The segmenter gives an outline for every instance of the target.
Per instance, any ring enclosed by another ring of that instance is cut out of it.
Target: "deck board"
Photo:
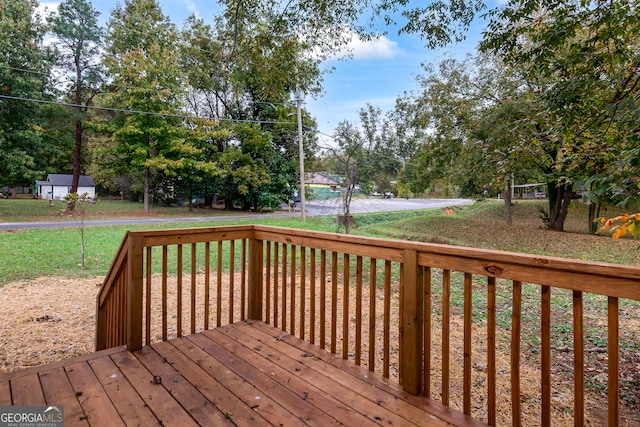
[[[47,405],[58,406],[64,407],[65,415],[67,419],[75,420],[76,425],[88,426],[89,425],[86,419],[82,408],[71,385],[63,367],[60,367],[43,373],[39,376],[42,389]]]
[[[437,426],[452,425],[468,426],[485,425],[464,415],[423,397],[409,395],[393,382],[328,352],[260,322],[248,322],[226,326],[152,345],[132,353],[121,347],[0,376],[0,405],[57,405],[65,407],[65,426],[142,425],[176,425],[183,427],[194,425],[283,426],[372,425],[399,426],[424,425]]]

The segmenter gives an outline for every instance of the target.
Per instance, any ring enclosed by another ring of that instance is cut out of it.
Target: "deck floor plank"
[[[235,407],[241,404],[260,416],[271,424],[291,427],[300,425],[300,420],[244,379],[228,369],[218,361],[196,346],[188,339],[172,340],[170,344],[178,352],[174,353],[162,343],[153,346],[155,350],[174,363],[180,363],[180,370],[183,375],[222,410],[232,412],[234,421],[238,420],[235,414],[241,414]],[[223,387],[231,393],[237,402],[226,409],[217,397],[220,395],[219,387]]]
[[[487,424],[441,404],[434,400],[412,395],[403,391],[401,386],[382,376],[367,370],[367,375],[363,375],[363,368],[358,366],[351,362],[337,357],[327,357],[323,360],[344,372],[367,383],[372,384],[394,396],[416,406],[430,415],[425,415],[430,418],[435,417],[454,425],[465,426],[473,426],[477,427],[486,426]],[[318,347],[303,341],[301,341],[287,333],[272,327],[262,322],[253,322],[253,326],[257,329],[283,342],[308,352],[312,352],[317,351]]]
[[[66,420],[73,420],[74,425],[89,426],[87,418],[78,400],[66,374],[63,368],[61,367],[40,374],[40,381],[42,389],[47,405],[56,406],[62,406],[64,409],[64,415]]]
[[[90,425],[99,426],[99,425],[124,426],[125,424],[119,416],[118,411],[109,398],[107,394],[87,362],[79,362],[66,367],[65,371],[76,396]],[[65,424],[74,425],[75,420],[68,420],[65,415]]]
[[[11,406],[12,402],[11,393],[11,387],[10,382],[7,378],[7,380],[0,380],[0,406]]]
[[[359,425],[377,423],[391,425],[399,425],[394,423],[388,424],[384,421],[386,414],[377,414],[383,412],[382,408],[368,407],[373,413],[364,414],[353,409],[353,397],[349,391],[338,387],[333,392],[327,392],[324,384],[328,380],[324,377],[318,377],[314,383],[309,383],[292,374],[278,364],[260,354],[260,350],[253,349],[246,347],[236,340],[243,334],[237,328],[232,338],[215,329],[202,334],[208,337],[234,354],[243,354],[243,359],[259,370],[270,375],[283,386],[291,390],[302,399],[310,402],[319,409],[346,425]],[[275,360],[284,357],[277,353],[270,357]],[[371,403],[362,401],[362,404]]]
[[[144,401],[114,363],[109,357],[102,357],[88,362],[94,373],[117,410],[126,425],[141,425],[154,423],[159,424],[158,420],[146,405]]]
[[[234,394],[212,378],[189,358],[168,342],[162,342],[153,345],[153,349],[171,366],[180,366],[180,373],[206,399],[214,404],[220,413],[228,417],[235,422],[243,424],[249,424],[257,426],[268,426],[272,424],[267,421],[261,415],[254,411]]]
[[[298,414],[301,422],[307,425],[313,426],[342,425],[339,421],[320,410],[311,402],[303,398],[302,393],[298,394],[286,387],[282,387],[280,383],[271,375],[261,371],[232,353],[229,352],[202,334],[188,336],[188,338],[205,351],[224,364],[227,368],[242,377],[262,392],[277,401],[290,412]]]
[[[45,398],[40,385],[39,376],[35,373],[17,378],[13,382],[12,380],[11,388],[13,403],[16,406],[45,405],[46,403]]]
[[[161,424],[167,426],[179,426],[183,427],[196,426],[197,424],[186,411],[169,393],[162,385],[154,382],[154,375],[150,372],[136,359],[132,353],[127,352],[111,355],[112,359],[149,408],[160,421]]]
[[[167,342],[153,344],[153,348],[145,347],[139,351],[135,352],[136,357],[156,376],[161,379],[162,384],[200,425],[221,425],[229,423],[229,418],[240,420],[245,423],[253,423],[257,425],[261,425],[259,417],[252,413],[243,413],[239,410],[238,399],[218,384],[213,386],[202,381],[197,381],[192,384],[189,377],[194,378],[189,372],[192,368],[180,356],[171,351],[174,347]],[[169,349],[160,354],[156,352],[160,349]],[[180,366],[180,372],[174,369],[174,365]],[[201,377],[206,377],[206,373],[200,372]]]
[[[370,422],[379,423],[387,425],[419,425],[424,419],[424,412],[420,418],[403,417],[385,407],[380,403],[391,396],[369,386],[372,391],[368,397],[356,392],[358,388],[358,381],[339,372],[334,369],[322,361],[316,354],[324,355],[325,352],[318,348],[314,353],[308,352],[295,347],[283,346],[275,347],[268,345],[267,341],[260,340],[251,335],[252,325],[240,326],[233,328],[224,327],[218,328],[213,332],[228,334],[233,340],[238,342],[284,369],[287,373],[315,386],[328,393],[337,393],[340,397],[341,402],[368,418]],[[315,371],[308,366],[307,361],[314,361],[321,366],[319,372]],[[345,378],[349,381],[340,381],[340,377]],[[282,350],[292,350],[287,353]],[[274,338],[272,342],[278,342]],[[439,425],[447,425],[446,422]]]
[[[454,425],[471,427],[486,425],[430,399],[405,393],[398,384],[271,326],[260,322],[243,322],[154,344],[132,353],[120,347],[0,376],[0,405],[53,405],[65,407],[65,426],[169,425],[183,427],[194,425],[283,426],[375,425],[396,426],[424,425],[435,426]]]

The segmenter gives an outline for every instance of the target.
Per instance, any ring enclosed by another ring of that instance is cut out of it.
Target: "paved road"
[[[366,199],[354,199],[350,207],[352,213],[411,210],[443,207],[469,204],[474,202],[468,199],[379,199],[370,198]],[[221,220],[246,219],[253,216],[261,218],[292,217],[300,215],[299,209],[292,213],[282,212],[259,214],[245,214],[218,216],[188,217],[182,218],[155,218],[133,219],[101,220],[84,220],[84,226],[99,226],[172,223],[181,222],[199,222]],[[310,216],[331,215],[342,213],[342,207],[339,199],[321,201],[311,201],[306,206],[306,214]],[[45,222],[0,223],[0,230],[31,229],[65,227],[74,227],[78,225],[75,221],[53,221]]]

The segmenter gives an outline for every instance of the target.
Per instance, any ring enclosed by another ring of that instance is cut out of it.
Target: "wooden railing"
[[[607,328],[605,344],[607,381],[598,385],[606,389],[608,401],[606,408],[609,426],[619,425],[620,399],[619,366],[621,301],[640,300],[640,268],[492,251],[252,225],[210,228],[127,232],[98,296],[96,349],[125,345],[132,351],[158,340],[163,340],[238,321],[261,320],[401,383],[405,391],[433,398],[495,426],[499,414],[511,413],[508,424],[521,425],[525,413],[534,405],[538,424],[550,426],[556,409],[551,397],[557,384],[552,354],[572,352],[573,384],[572,414],[575,426],[585,424],[585,368],[593,362],[585,351],[585,300],[594,305],[606,300],[606,318],[597,319]],[[524,385],[532,371],[539,377],[540,388],[524,398]],[[532,361],[520,347],[536,347],[537,360]],[[498,402],[497,395],[506,390],[511,400]]]

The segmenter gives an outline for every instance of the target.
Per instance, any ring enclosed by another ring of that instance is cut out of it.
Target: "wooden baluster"
[[[209,330],[210,310],[210,247],[210,243],[208,240],[205,244],[205,269],[204,273],[205,277],[204,303],[204,330]]]
[[[216,319],[216,326],[219,327],[221,326],[222,311],[222,265],[223,245],[223,241],[218,241],[217,250],[217,284]]]
[[[271,306],[271,261],[272,263],[271,254],[271,242],[266,242],[266,277],[265,308],[265,312],[264,319],[265,323],[270,324]]]
[[[177,329],[177,336],[180,337],[182,336],[182,310],[183,308],[182,303],[183,267],[183,248],[180,243],[177,247]]]
[[[291,282],[290,293],[290,334],[295,336],[295,331],[296,327],[295,323],[296,291],[296,274],[297,276],[296,267],[296,246],[292,244],[290,248],[291,252],[290,267],[291,275],[290,284]]]
[[[234,288],[235,274],[235,241],[230,239],[229,244],[229,299],[228,322],[231,325],[234,321],[234,306],[235,302],[234,300],[235,292]]]
[[[337,339],[337,291],[337,278],[338,274],[337,259],[337,252],[333,251],[332,254],[332,269],[331,273],[332,277],[331,304],[332,311],[331,312],[331,353],[336,355]]]
[[[442,379],[442,404],[449,407],[450,385],[450,298],[451,294],[450,290],[451,284],[451,274],[450,270],[443,270],[442,287]]]
[[[424,350],[424,381],[423,395],[430,398],[431,392],[431,383],[430,379],[431,375],[431,329],[432,305],[431,282],[431,267],[423,267],[424,287],[424,342],[423,346]]]
[[[310,290],[310,319],[309,323],[310,333],[310,343],[315,345],[315,338],[316,332],[315,328],[316,318],[316,256],[316,249],[311,247],[310,252],[310,284],[309,282]]]
[[[306,316],[306,252],[305,247],[301,246],[300,249],[300,307],[299,311],[300,325],[300,332],[299,336],[303,341],[305,338],[305,332],[306,324],[305,322]]]
[[[369,345],[369,352],[368,369],[373,372],[375,368],[376,340],[376,309],[377,273],[377,261],[374,257],[370,259],[369,278]]]
[[[286,331],[287,306],[286,302],[287,298],[287,246],[283,243],[282,250],[282,278],[281,301],[281,324],[281,330]]]
[[[522,292],[522,285],[520,281],[513,281],[512,312],[511,357],[511,386],[512,418],[512,426],[517,427],[521,426],[520,380],[520,350],[521,328]]]
[[[488,277],[487,302],[487,373],[488,379],[487,383],[488,405],[488,424],[492,426],[496,425],[496,277]]]
[[[355,341],[355,361],[356,365],[361,365],[362,330],[362,297],[363,275],[363,261],[362,256],[357,256],[356,261],[356,313],[355,318],[356,322]]]
[[[196,256],[197,254],[196,243],[192,243],[191,246],[191,299],[190,297],[191,309],[190,318],[191,322],[191,326],[190,330],[191,334],[194,334],[196,329],[196,305],[197,265]]]
[[[608,349],[608,423],[609,427],[619,426],[619,400],[620,396],[619,387],[619,299],[616,297],[608,297],[608,341],[607,345]]]
[[[321,249],[320,258],[320,297],[319,301],[320,307],[320,347],[325,350],[326,344],[326,251]]]
[[[391,261],[385,261],[384,282],[384,298],[383,303],[384,307],[383,330],[383,375],[385,378],[389,378],[390,352],[390,310],[391,288]]]
[[[273,294],[273,327],[278,328],[279,319],[278,312],[279,302],[278,295],[279,283],[278,279],[279,265],[279,243],[274,243],[274,261],[273,259],[274,267]]]
[[[349,325],[350,321],[349,310],[349,298],[350,276],[350,255],[345,253],[343,256],[343,315],[342,324],[343,328],[342,333],[342,359],[348,359],[349,347]]]
[[[465,273],[464,278],[464,323],[463,366],[463,412],[469,416],[471,413],[471,383],[472,361],[472,278],[472,274],[468,273]]]
[[[551,344],[550,329],[551,307],[551,288],[548,286],[541,286],[541,385],[542,389],[541,394],[541,426],[548,427],[551,425]]]
[[[584,331],[583,308],[583,293],[579,291],[573,291],[573,319],[574,341],[574,426],[581,427],[584,425],[584,394],[585,390],[584,383]]]
[[[246,285],[247,287],[246,281],[247,259],[246,253],[247,251],[247,239],[242,239],[241,256],[241,297],[240,310],[241,316],[240,320],[244,320],[248,317],[247,315],[246,304],[247,294]]]
[[[168,339],[168,283],[168,248],[165,244],[162,249],[162,340],[165,341]]]
[[[263,298],[264,248],[263,241],[253,238],[249,242],[249,244],[248,285],[248,309],[247,318],[254,320],[263,320]]]
[[[151,298],[152,276],[152,247],[146,247],[146,271],[145,302],[145,345],[150,345],[151,329]]]

